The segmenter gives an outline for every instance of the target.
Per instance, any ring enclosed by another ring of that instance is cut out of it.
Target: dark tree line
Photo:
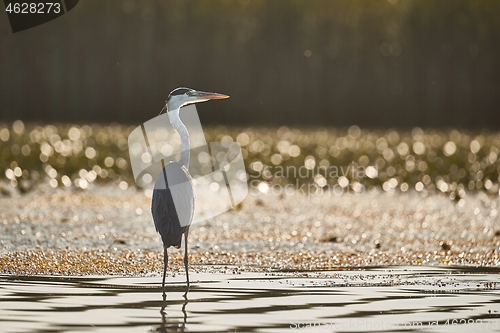
[[[428,0],[399,1],[329,0],[243,0],[95,1],[87,0],[59,19],[33,29],[13,34],[5,19],[0,24],[0,120],[91,121],[142,122],[158,114],[169,91],[178,86],[222,92],[232,96],[226,101],[198,106],[204,123],[291,125],[306,125],[392,127],[424,126],[431,127],[500,128],[500,19],[500,1]]]

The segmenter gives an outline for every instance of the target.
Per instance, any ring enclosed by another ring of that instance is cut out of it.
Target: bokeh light
[[[250,178],[265,183],[258,189],[265,190],[274,183],[313,184],[319,188],[335,184],[355,190],[377,188],[388,191],[442,192],[457,200],[465,196],[468,191],[483,191],[498,195],[500,166],[499,158],[500,137],[498,133],[484,131],[478,132],[451,130],[439,130],[415,128],[410,130],[367,130],[354,126],[342,129],[336,128],[243,128],[218,126],[205,128],[207,142],[236,142],[240,144]],[[45,125],[30,123],[26,124],[18,120],[9,124],[0,124],[0,150],[2,157],[0,164],[2,182],[22,192],[28,191],[38,184],[45,183],[53,187],[72,187],[82,189],[92,187],[95,183],[112,182],[125,191],[134,184],[128,161],[128,135],[135,126],[113,125],[87,125],[61,124]],[[307,172],[297,172],[302,166]],[[197,156],[203,160],[207,157]]]

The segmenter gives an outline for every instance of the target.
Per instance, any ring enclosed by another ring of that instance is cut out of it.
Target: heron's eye
[[[188,91],[187,94],[189,96],[193,96],[194,94],[194,92],[192,91]]]

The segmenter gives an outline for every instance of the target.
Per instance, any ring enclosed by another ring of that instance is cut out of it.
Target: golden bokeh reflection
[[[267,128],[263,127],[245,128],[218,126],[204,128],[207,142],[235,142],[242,146],[242,152],[250,179],[255,180],[269,186],[274,183],[299,185],[312,184],[320,189],[337,184],[355,190],[377,188],[387,192],[394,191],[442,192],[457,200],[465,196],[468,191],[483,191],[498,195],[500,166],[499,157],[500,137],[498,133],[481,131],[437,130],[417,128],[406,130],[368,130],[355,126],[348,128]],[[116,124],[109,125],[41,124],[17,122],[0,124],[1,175],[3,182],[23,192],[42,182],[54,187],[73,187],[85,189],[101,182],[114,182],[124,191],[133,186],[134,182],[128,161],[128,136],[133,127]],[[201,154],[196,157],[201,161],[205,161],[207,157]],[[266,190],[262,184],[260,190]]]

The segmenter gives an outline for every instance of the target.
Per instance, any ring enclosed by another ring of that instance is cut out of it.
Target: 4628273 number
[[[61,3],[39,2],[41,3],[9,3],[6,8],[6,12],[10,13],[19,14],[36,14],[61,13]]]

